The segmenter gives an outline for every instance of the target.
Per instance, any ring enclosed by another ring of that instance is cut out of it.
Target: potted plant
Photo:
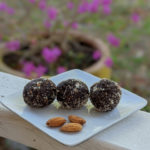
[[[30,4],[38,8],[45,17],[44,23],[45,27],[42,31],[35,33],[34,36],[26,36],[25,40],[20,38],[11,40],[1,45],[0,60],[0,69],[6,72],[11,73],[16,75],[30,78],[43,76],[44,75],[52,75],[66,71],[71,69],[78,68],[101,77],[110,77],[112,61],[110,57],[109,50],[106,44],[101,40],[88,34],[83,33],[77,30],[79,25],[79,22],[83,23],[83,20],[90,15],[94,15],[100,12],[102,7],[105,13],[109,14],[111,2],[110,0],[95,0],[89,1],[85,0],[79,1],[67,1],[65,8],[60,9],[55,6],[48,4],[46,0],[29,0]],[[3,11],[7,12],[8,6],[5,2],[3,5],[5,4]],[[71,13],[65,18],[62,14],[64,13],[66,17],[66,13]],[[28,9],[27,13],[31,13],[31,9]],[[12,9],[10,13],[11,14],[13,13],[13,9]],[[117,39],[113,39],[112,42]],[[113,42],[119,42],[118,40]],[[63,4],[66,2],[64,0]]]

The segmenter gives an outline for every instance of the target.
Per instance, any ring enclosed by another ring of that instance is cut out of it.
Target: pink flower
[[[50,49],[46,47],[46,49],[45,47],[42,51],[42,55],[46,62],[51,63],[55,62],[61,54],[61,50],[60,49],[56,47],[52,49]]]
[[[93,0],[90,4],[89,2],[88,10],[89,12],[94,13],[98,12],[99,8],[100,1],[98,0]]]
[[[30,77],[33,72],[34,72],[36,67],[35,66],[33,63],[34,62],[23,62],[23,67],[22,71],[24,72],[27,77]]]
[[[6,11],[9,15],[13,15],[15,12],[15,10],[13,8],[9,7],[8,8],[7,6]]]
[[[52,50],[53,54],[57,57],[59,57],[61,54],[62,53],[60,49],[56,47],[55,46]]]
[[[68,26],[69,22],[68,24],[68,21],[64,21],[63,24],[65,27]]]
[[[47,69],[45,66],[41,65],[39,65],[39,66],[35,68],[35,72],[37,75],[37,77],[41,77],[42,76],[46,73]]]
[[[104,63],[105,63],[106,66],[110,68],[112,67],[113,63],[112,59],[111,58],[107,58]]]
[[[4,2],[0,2],[0,11],[3,11],[11,15],[13,15],[15,13],[14,9],[10,7]]]
[[[49,7],[47,11],[47,13],[48,17],[52,20],[55,20],[56,19],[58,14],[58,10],[54,7]]]
[[[83,13],[87,12],[88,10],[89,4],[87,0],[82,0],[81,4],[78,6],[78,13],[82,14]]]
[[[120,39],[113,35],[114,34],[109,34],[107,37],[108,42],[113,46],[115,47],[119,47],[120,43]]]
[[[42,51],[42,55],[44,58],[46,62],[50,63],[54,62],[56,58],[53,53],[52,50],[46,47],[46,49],[45,47]]]
[[[45,0],[40,0],[38,4],[40,9],[42,10],[42,11],[46,9],[47,5]]]
[[[134,13],[131,15],[131,19],[134,23],[138,23],[140,20],[140,15],[138,13]]]
[[[44,26],[48,29],[53,25],[49,22],[51,21],[47,19],[47,20],[44,21]]]
[[[102,0],[101,3],[103,5],[110,5],[112,2],[112,0]]]
[[[0,2],[0,11],[5,11],[7,7],[7,4],[4,2]]]
[[[36,73],[37,77],[41,77],[42,76],[46,73],[47,69],[45,66],[41,65],[40,65],[36,67],[33,62],[29,61],[28,62],[24,62],[22,63],[23,65],[23,69],[22,70],[28,78],[29,77],[33,74],[31,73]]]
[[[94,51],[92,56],[94,60],[99,60],[101,57],[101,52],[98,50],[96,50]]]
[[[77,22],[73,22],[71,25],[72,29],[77,29],[78,27],[78,23]],[[63,25],[66,27],[70,24],[69,23],[68,21],[64,21]]]
[[[77,29],[78,27],[78,23],[77,22],[73,22],[71,26],[73,29]]]
[[[15,41],[11,41],[6,43],[5,47],[9,50],[11,51],[15,51],[19,50],[20,46],[20,42],[16,40]]]
[[[71,10],[74,8],[74,3],[72,2],[68,2],[67,4],[67,8]]]
[[[105,15],[109,15],[111,12],[111,10],[110,5],[102,5],[102,10]]]
[[[37,0],[27,0],[31,3],[34,4],[36,1]]]
[[[59,74],[64,72],[68,70],[64,67],[63,66],[59,66],[57,69],[57,73]]]

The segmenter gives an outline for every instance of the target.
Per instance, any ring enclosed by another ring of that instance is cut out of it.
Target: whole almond
[[[78,123],[68,123],[64,125],[60,128],[61,131],[66,132],[78,132],[82,130],[82,125]]]
[[[58,127],[63,125],[66,121],[66,119],[62,117],[56,117],[54,118],[53,118],[47,121],[46,124],[47,126],[52,127]]]
[[[86,120],[78,116],[73,115],[69,115],[71,116],[68,116],[69,121],[73,123],[78,123],[82,125],[86,123]]]

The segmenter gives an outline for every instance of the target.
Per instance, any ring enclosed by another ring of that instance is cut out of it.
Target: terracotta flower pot
[[[105,77],[106,78],[110,78],[111,74],[111,69],[109,68],[105,65],[105,61],[110,55],[109,50],[107,46],[101,39],[93,37],[93,36],[88,35],[75,31],[71,31],[69,34],[73,37],[79,40],[83,40],[81,41],[86,42],[90,45],[93,46],[96,50],[100,50],[102,55],[100,59],[98,61],[87,68],[84,69],[84,71],[86,71],[97,76],[101,77],[101,78]],[[25,75],[20,71],[13,70],[13,69],[6,65],[3,61],[3,56],[7,54],[8,53],[10,53],[3,48],[0,48],[0,69],[1,71],[16,75],[21,77],[25,77]],[[62,32],[58,32],[57,34],[62,34]],[[3,47],[2,45],[1,47]]]

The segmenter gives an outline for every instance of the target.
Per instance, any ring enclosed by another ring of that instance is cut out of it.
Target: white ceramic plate
[[[70,146],[74,146],[88,139],[99,132],[107,128],[128,116],[134,112],[142,108],[147,104],[146,100],[124,89],[122,89],[122,97],[120,102],[116,109],[110,112],[104,113],[97,112],[93,109],[89,112],[87,108],[88,107],[85,107],[80,110],[66,110],[58,109],[53,105],[51,105],[45,108],[39,109],[34,109],[29,107],[24,103],[22,95],[22,91],[13,94],[7,97],[1,101],[2,104],[13,112],[15,113],[36,127],[50,136],[63,144]],[[77,115],[83,117],[87,122],[84,126],[82,131],[77,133],[63,133],[59,131],[59,128],[48,128],[45,124],[45,122],[49,119],[53,117],[61,116],[66,118],[67,120],[67,116],[72,114]],[[89,88],[94,83],[100,80],[100,78],[98,78],[88,73],[76,69],[61,74],[53,77],[50,79],[57,84],[56,85],[60,82],[67,79],[72,78],[81,80],[87,84]]]

